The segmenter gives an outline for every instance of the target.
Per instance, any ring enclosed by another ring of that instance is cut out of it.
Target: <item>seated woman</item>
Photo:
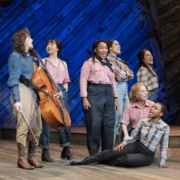
[[[160,148],[160,168],[169,168],[173,167],[167,164],[166,163],[167,154],[168,146],[170,127],[161,119],[163,115],[166,111],[166,107],[161,103],[156,103],[150,108],[149,118],[143,119],[139,121],[137,127],[133,131],[130,137],[125,140],[112,150],[106,150],[96,154],[92,156],[87,157],[81,160],[72,159],[70,162],[71,165],[83,165],[96,162],[113,166],[128,167],[137,167],[150,165],[153,161],[155,153],[158,147]]]
[[[137,83],[135,83],[131,88],[130,94],[129,95],[130,103],[126,105],[125,109],[124,110],[121,122],[123,133],[124,134],[120,134],[121,138],[120,136],[121,141],[129,138],[130,135],[133,129],[136,128],[137,125],[140,119],[148,118],[149,113],[151,106],[155,103],[152,101],[148,100],[148,98],[149,92],[147,87],[144,83],[140,82]]]

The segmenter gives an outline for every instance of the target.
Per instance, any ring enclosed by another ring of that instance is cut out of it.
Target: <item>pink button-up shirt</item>
[[[50,60],[47,59],[49,58],[46,58],[42,59],[42,60],[46,66],[51,75],[55,82],[55,83],[59,84],[57,83],[63,84],[61,83],[66,83],[70,82],[70,78],[69,77],[67,65],[65,61],[59,60],[59,64],[58,62],[57,66],[53,64],[52,64]]]
[[[95,59],[95,61],[92,61],[92,58],[91,58],[84,62],[84,63],[81,70],[80,83],[80,96],[83,97],[87,97],[87,86],[88,82],[90,82],[96,84],[109,84],[112,86],[113,90],[114,97],[118,97],[115,84],[114,72],[112,72],[108,66],[104,65],[103,65],[98,61],[100,60]]]
[[[138,106],[139,105],[135,102],[132,102],[127,105],[124,110],[122,118],[121,123],[126,125],[126,126],[130,124],[130,127],[135,128],[136,128],[137,124],[138,124],[139,120],[143,119],[148,118],[150,109],[151,107],[154,103],[153,101],[148,100],[144,103],[146,104],[142,107]]]

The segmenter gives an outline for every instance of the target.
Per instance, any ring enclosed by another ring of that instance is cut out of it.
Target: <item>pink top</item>
[[[126,126],[130,124],[130,127],[135,128],[136,128],[137,124],[138,124],[139,120],[146,118],[148,118],[150,109],[151,107],[154,103],[153,101],[147,100],[145,103],[144,107],[140,107],[136,102],[130,102],[125,108],[123,114],[121,123],[126,125]]]
[[[109,84],[112,86],[113,90],[114,97],[118,97],[115,84],[114,72],[112,72],[108,66],[104,65],[103,65],[98,61],[100,60],[95,59],[95,61],[92,61],[92,58],[91,58],[84,62],[84,63],[81,70],[80,83],[80,96],[83,97],[87,97],[87,86],[88,82],[90,82],[96,84]]]
[[[55,82],[55,83],[59,84],[57,83],[63,84],[61,83],[66,83],[70,82],[70,78],[69,77],[67,65],[65,61],[59,59],[59,64],[58,62],[57,66],[53,64],[52,64],[50,60],[47,59],[49,58],[46,58],[42,59],[42,60],[46,66],[51,75]]]

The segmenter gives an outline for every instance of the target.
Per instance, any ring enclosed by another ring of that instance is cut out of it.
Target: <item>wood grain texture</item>
[[[91,55],[92,51],[92,43],[98,39],[116,39],[120,42],[122,49],[121,58],[128,62],[135,75],[134,79],[128,82],[129,88],[136,82],[136,74],[139,63],[137,57],[138,52],[143,48],[151,49],[155,60],[154,67],[158,74],[159,80],[159,100],[168,106],[168,112],[165,121],[169,124],[178,124],[179,120],[180,98],[176,96],[180,88],[178,75],[179,71],[179,63],[178,59],[179,55],[178,47],[179,43],[179,30],[176,28],[179,22],[179,5],[177,0],[155,1],[130,0],[88,0],[84,1],[78,0],[71,0],[67,1],[59,0],[45,0],[29,1],[19,0],[17,1],[12,1],[8,6],[0,7],[0,45],[1,49],[0,54],[1,59],[0,64],[0,127],[11,128],[15,128],[16,124],[15,118],[12,112],[12,107],[9,100],[10,92],[6,85],[8,77],[8,57],[12,50],[11,45],[11,39],[13,34],[17,31],[26,27],[30,29],[33,40],[34,47],[39,53],[42,58],[47,56],[45,49],[47,40],[57,38],[62,42],[63,48],[60,58],[67,62],[71,81],[69,85],[69,96],[70,112],[72,120],[72,126],[85,126],[84,118],[84,114],[82,110],[81,99],[79,95],[79,82],[81,66]],[[161,36],[162,41],[158,40]]]
[[[104,179],[113,180],[117,180],[121,179],[123,180],[127,179],[138,180],[162,180],[160,179],[167,180],[179,180],[180,172],[180,163],[179,154],[177,153],[175,154],[178,158],[175,159],[169,158],[168,162],[175,167],[172,169],[160,169],[158,165],[159,157],[157,156],[154,161],[150,166],[137,168],[123,168],[104,165],[96,164],[87,165],[79,166],[73,166],[69,165],[69,161],[60,159],[60,153],[62,149],[59,146],[59,144],[53,143],[50,144],[50,152],[51,156],[55,159],[55,163],[44,163],[45,167],[41,169],[28,170],[24,170],[17,167],[17,146],[14,141],[10,141],[0,140],[1,147],[0,152],[1,161],[0,162],[0,179],[3,180],[64,180],[100,180]],[[73,145],[70,147],[74,157],[78,158],[82,158],[88,155],[86,147],[87,146]],[[41,150],[42,149],[38,148],[36,157],[38,161],[41,161]]]

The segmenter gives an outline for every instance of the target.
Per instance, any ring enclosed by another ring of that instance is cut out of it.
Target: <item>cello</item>
[[[40,64],[41,62],[42,67],[40,70],[35,62],[34,64],[34,73],[32,76],[32,80],[33,84],[38,88],[35,88],[39,98],[39,102],[41,113],[44,119],[48,125],[54,129],[60,130],[58,129],[65,127],[72,125],[71,124],[71,119],[69,114],[67,110],[63,105],[62,101],[62,92],[61,90],[55,82],[51,75],[47,69],[46,66],[42,60],[37,52],[33,49],[29,50],[38,60]]]

